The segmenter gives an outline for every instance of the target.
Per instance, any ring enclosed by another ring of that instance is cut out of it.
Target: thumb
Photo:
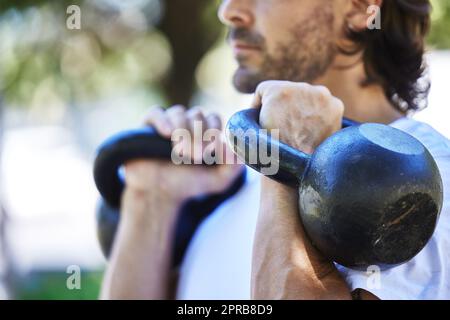
[[[267,90],[271,83],[270,81],[266,81],[259,84],[256,89],[255,92],[251,106],[253,108],[259,108],[262,106],[265,94],[266,94]]]

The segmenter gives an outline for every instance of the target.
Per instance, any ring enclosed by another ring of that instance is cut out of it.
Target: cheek
[[[276,32],[276,30],[272,30],[273,34],[269,36],[267,43],[267,45],[266,50],[269,55],[273,57],[276,57],[280,55],[280,47],[286,47],[286,44],[290,43],[289,37],[285,34],[282,34],[282,32]]]
[[[273,50],[277,43],[286,41],[289,36],[289,30],[293,24],[297,23],[299,16],[292,13],[296,6],[291,3],[291,0],[262,0],[258,2],[255,12],[256,19],[255,22],[255,29],[265,38],[267,51]]]
[[[271,0],[267,1],[260,1],[264,4],[258,6],[256,22],[256,28],[266,40],[266,52],[270,55],[274,55],[278,54],[277,50],[281,47],[288,47],[290,43],[292,43],[296,28],[301,29],[301,26],[307,22],[314,14],[315,6],[313,6],[314,1],[309,0],[305,3],[301,0]]]

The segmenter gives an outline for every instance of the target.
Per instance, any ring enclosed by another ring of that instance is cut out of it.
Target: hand
[[[125,189],[122,200],[121,217],[102,290],[102,297],[113,299],[167,299],[174,296],[172,284],[175,275],[171,271],[175,228],[182,203],[189,198],[201,195],[220,192],[227,188],[237,176],[242,168],[238,165],[216,165],[212,168],[201,165],[175,165],[171,161],[151,160],[136,160],[125,164]],[[206,129],[221,129],[221,121],[217,115],[204,116],[200,110],[195,108],[188,111],[182,106],[175,106],[166,111],[159,108],[152,108],[146,121],[147,125],[154,127],[159,134],[168,139],[179,129],[186,129],[181,131],[191,133],[189,137],[176,144],[175,149],[186,157],[202,159],[202,149],[209,148],[209,152],[223,153],[224,144],[218,139],[210,143],[203,143],[203,139],[193,139],[194,126],[202,125],[201,135]],[[193,142],[199,144],[192,149]],[[192,151],[201,149],[196,154]],[[232,155],[231,151],[225,154]]]
[[[261,200],[253,251],[252,270],[252,297],[256,299],[268,299],[285,298],[290,299],[349,298],[349,292],[334,266],[313,247],[304,230],[298,212],[298,191],[278,183],[267,178],[263,178],[261,186]],[[280,129],[280,140],[293,147],[307,153],[313,153],[316,147],[328,137],[340,129],[344,110],[343,103],[338,99],[332,96],[328,89],[303,83],[276,81],[269,81],[258,85],[252,107],[261,107],[260,124],[265,129]]]
[[[261,107],[260,120],[261,126],[266,129],[280,129],[280,140],[297,149],[312,154],[316,147],[326,139],[341,128],[344,106],[341,100],[333,96],[327,88],[322,86],[315,86],[304,83],[298,83],[283,81],[268,81],[260,84],[256,91],[253,103],[253,107]]]
[[[171,161],[153,160],[137,160],[129,162],[125,166],[126,188],[125,193],[129,196],[124,199],[124,205],[133,210],[122,210],[128,213],[136,214],[140,212],[145,215],[145,209],[137,209],[145,203],[149,205],[166,205],[171,207],[166,209],[175,213],[184,201],[195,196],[221,192],[227,188],[237,176],[242,168],[240,165],[226,164],[207,167],[200,165],[175,165]],[[215,114],[205,116],[197,107],[187,110],[182,106],[175,106],[165,111],[159,107],[155,107],[150,110],[145,123],[155,128],[158,133],[169,140],[176,129],[185,129],[191,133],[192,141],[183,141],[174,145],[174,149],[185,157],[200,161],[207,150],[213,150],[218,153],[232,155],[231,151],[225,150],[226,145],[223,141],[203,142],[201,138],[194,140],[194,122],[202,127],[202,134],[208,129],[214,129],[221,130],[221,118]],[[162,212],[167,210],[158,210]]]

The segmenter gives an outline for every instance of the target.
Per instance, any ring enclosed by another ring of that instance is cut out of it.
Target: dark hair
[[[430,87],[430,80],[425,77],[426,67],[424,60],[425,44],[425,39],[430,27],[430,17],[432,8],[429,0],[384,0],[380,11],[381,17],[381,29],[372,30],[368,28],[362,32],[355,32],[350,29],[346,30],[349,38],[357,46],[350,50],[340,48],[344,52],[350,54],[363,50],[363,57],[367,78],[363,85],[368,85],[376,83],[382,85],[386,95],[396,109],[404,113],[422,109],[427,106]]]

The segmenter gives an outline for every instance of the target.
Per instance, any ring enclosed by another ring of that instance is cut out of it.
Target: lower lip
[[[250,47],[244,47],[238,46],[240,47],[233,47],[233,51],[236,55],[238,54],[242,54],[247,53],[260,51],[259,50],[258,48]]]

